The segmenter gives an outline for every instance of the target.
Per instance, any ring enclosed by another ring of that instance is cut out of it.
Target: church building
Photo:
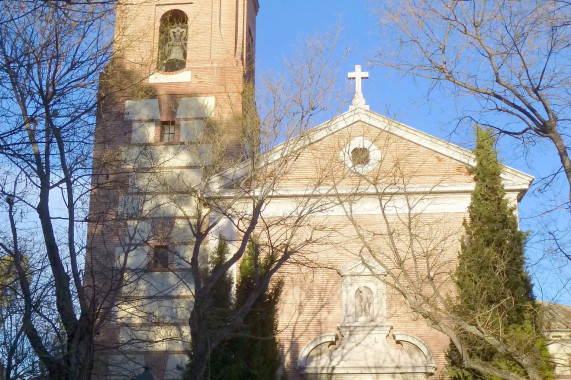
[[[188,322],[194,298],[191,268],[193,257],[199,251],[204,266],[221,235],[231,244],[238,241],[253,197],[265,196],[257,231],[268,241],[295,247],[295,252],[275,276],[285,282],[279,306],[279,339],[282,346],[283,374],[289,379],[407,379],[444,378],[449,338],[428,325],[423,316],[410,310],[413,303],[429,308],[442,308],[454,293],[451,275],[455,267],[474,181],[467,168],[476,163],[471,152],[369,110],[361,81],[369,76],[358,65],[348,78],[355,81],[355,95],[347,111],[264,152],[253,168],[247,161],[256,144],[244,138],[244,114],[250,100],[246,95],[254,82],[257,0],[120,0],[117,7],[114,59],[103,76],[95,142],[93,180],[89,222],[86,286],[101,305],[100,318],[103,328],[97,338],[94,377],[102,379],[130,379],[146,371],[157,379],[179,379],[188,360],[190,333]],[[502,175],[509,202],[516,207],[534,178],[506,166]],[[196,222],[206,214],[218,220],[207,241],[196,248]],[[216,213],[213,204],[231,204],[234,212]],[[559,368],[561,376],[570,375],[568,366]],[[571,354],[562,346],[559,357]],[[266,182],[250,180],[263,174]],[[563,340],[571,339],[571,334],[563,332]]]

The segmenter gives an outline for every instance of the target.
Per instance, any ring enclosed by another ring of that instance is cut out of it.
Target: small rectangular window
[[[168,269],[170,265],[170,254],[168,246],[158,245],[153,247],[152,257],[151,262],[151,269],[158,270],[164,269]]]
[[[160,141],[163,142],[172,142],[174,141],[175,133],[175,125],[174,121],[163,121],[162,123],[161,121],[161,126]]]

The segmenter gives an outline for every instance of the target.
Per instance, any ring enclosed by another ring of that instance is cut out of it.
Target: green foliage
[[[277,337],[277,306],[283,285],[280,280],[265,291],[255,302],[245,319],[244,336],[237,338],[234,342],[238,358],[240,359],[237,379],[274,379],[281,364],[280,347]],[[257,286],[258,278],[264,278],[274,259],[270,256],[260,257],[259,247],[255,240],[250,243],[240,267],[240,281],[237,288],[237,307],[243,304]]]
[[[11,289],[12,285],[16,279],[15,271],[14,266],[14,259],[10,256],[7,255],[0,257],[0,307],[3,307],[7,305],[12,297],[12,293]]]
[[[238,380],[243,379],[274,379],[281,364],[280,347],[276,337],[277,333],[277,305],[282,289],[282,283],[278,282],[261,294],[245,317],[243,327],[236,333],[236,337],[222,342],[211,354],[207,372],[207,378],[212,379]],[[219,311],[212,326],[219,325],[226,317],[226,322],[239,310],[259,284],[258,280],[265,277],[273,261],[272,257],[260,254],[258,244],[253,240],[249,245],[240,266],[240,279],[237,285],[235,301],[231,295],[231,280],[229,276],[219,283],[212,297],[213,301],[210,309]],[[228,252],[228,244],[221,238],[211,263],[213,269],[224,262]]]
[[[208,314],[212,320],[212,328],[216,328],[218,324],[225,324],[231,313],[233,305],[232,294],[232,279],[229,273],[226,273],[218,282],[213,289],[207,306]],[[210,265],[212,271],[216,270],[228,260],[229,252],[228,242],[224,238],[219,238],[217,247],[211,258]]]
[[[216,284],[212,290],[208,302],[205,306],[205,314],[208,319],[207,327],[209,335],[213,334],[217,334],[220,330],[224,330],[232,314],[234,306],[232,295],[232,279],[229,273],[226,273]],[[229,252],[228,242],[220,236],[216,249],[210,257],[209,268],[209,273],[205,270],[201,275],[205,277],[216,271],[219,267],[225,263],[228,258]],[[215,350],[211,355],[209,365],[207,371],[216,372],[216,368],[224,368],[227,364],[228,358],[225,354],[223,348]],[[189,352],[190,359],[182,378],[189,378],[190,374],[190,364],[192,360],[192,353]]]
[[[508,343],[524,356],[533,360],[545,379],[553,378],[552,369],[546,346],[541,336],[538,320],[537,306],[534,301],[531,282],[525,269],[524,246],[526,235],[519,230],[517,218],[514,213],[514,208],[509,206],[501,180],[501,166],[497,159],[497,153],[494,148],[494,140],[489,131],[477,129],[477,143],[474,151],[476,158],[476,167],[469,169],[475,178],[475,187],[469,208],[469,221],[464,221],[465,235],[462,241],[458,267],[456,271],[456,282],[458,289],[458,297],[455,313],[472,325],[479,326],[501,342]],[[468,350],[468,355],[490,363],[497,368],[507,370],[525,377],[525,371],[519,364],[503,355],[481,339],[460,331],[459,336]],[[463,367],[460,355],[454,346],[448,351],[449,375],[455,379],[496,379]]]

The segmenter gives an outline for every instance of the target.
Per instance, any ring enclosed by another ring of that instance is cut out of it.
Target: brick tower
[[[239,138],[241,123],[231,122],[242,114],[244,90],[254,77],[255,20],[259,5],[257,0],[132,0],[118,2],[113,60],[102,77],[97,129],[94,139],[94,169],[89,221],[85,284],[93,299],[97,328],[97,348],[95,354],[95,378],[132,378],[146,370],[158,379],[179,378],[186,362],[189,336],[188,321],[193,298],[190,274],[188,268],[193,246],[191,227],[198,211],[195,193],[202,183],[205,169],[212,165],[213,155],[240,157],[243,151]]]

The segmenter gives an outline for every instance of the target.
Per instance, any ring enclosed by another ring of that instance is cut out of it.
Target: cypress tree
[[[239,380],[243,379],[256,380],[263,380],[274,379],[281,364],[280,347],[277,337],[277,304],[281,293],[282,283],[277,282],[260,295],[244,319],[244,326],[235,333],[236,337],[221,342],[211,354],[207,374],[208,378],[214,380]],[[249,244],[240,266],[240,277],[237,287],[234,301],[231,293],[232,282],[229,275],[215,288],[212,309],[214,313],[209,313],[214,317],[212,327],[215,328],[233,315],[244,303],[257,286],[256,269],[260,279],[264,277],[272,264],[272,257],[259,254],[259,245],[253,240]],[[223,263],[228,253],[228,243],[221,239],[215,253],[211,265],[215,267]]]
[[[209,314],[213,316],[213,328],[217,328],[216,324],[224,324],[229,316],[233,305],[232,296],[232,289],[233,281],[229,273],[225,273],[227,274],[222,278],[220,280],[212,290],[211,303],[209,306]],[[220,237],[215,251],[211,258],[210,265],[213,271],[225,263],[228,258],[229,254],[228,242],[224,238]]]
[[[212,333],[216,333],[220,329],[224,329],[228,321],[232,314],[234,306],[232,294],[232,290],[233,280],[228,272],[223,278],[221,278],[213,289],[210,301],[206,308],[209,321],[208,328]],[[211,353],[208,366],[206,372],[208,377],[214,379],[220,379],[224,378],[224,372],[230,363],[227,351],[228,342],[224,341]],[[216,270],[219,266],[225,263],[228,258],[229,252],[228,243],[224,238],[220,237],[216,248],[211,257],[210,266],[212,271]]]
[[[525,269],[524,246],[527,235],[519,230],[514,208],[509,206],[500,176],[502,167],[497,158],[497,152],[494,148],[495,141],[489,131],[478,128],[476,132],[477,141],[474,152],[476,159],[476,166],[469,169],[475,180],[475,187],[469,208],[469,220],[464,221],[465,235],[461,242],[461,249],[455,278],[458,291],[457,302],[454,312],[471,325],[481,326],[501,342],[509,342],[526,356],[532,358],[545,379],[553,378],[549,355],[541,335],[537,310],[530,279]],[[514,361],[502,355],[484,341],[465,332],[460,332],[459,336],[468,349],[468,353],[471,357],[486,361],[495,367],[525,376],[525,370]],[[493,377],[462,367],[458,351],[452,346],[448,354],[450,375],[456,379],[493,379]]]
[[[269,287],[255,302],[244,321],[244,335],[238,338],[233,342],[236,350],[236,356],[239,360],[239,367],[235,379],[250,379],[254,380],[275,379],[281,364],[280,345],[277,339],[277,306],[282,289],[283,283],[279,281]],[[236,298],[236,308],[241,306],[257,286],[256,272],[260,279],[265,277],[273,262],[273,257],[261,254],[257,243],[254,238],[249,245],[240,266],[240,280],[238,284]]]

